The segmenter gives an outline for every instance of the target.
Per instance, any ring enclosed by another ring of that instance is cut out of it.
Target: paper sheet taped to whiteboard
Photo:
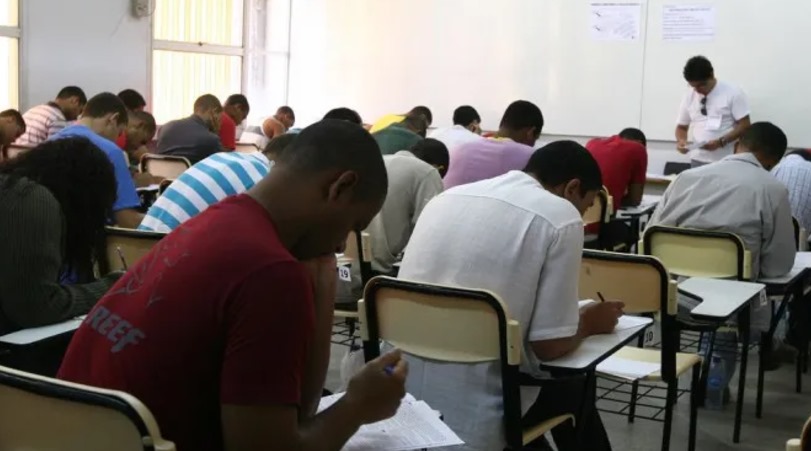
[[[630,3],[592,2],[590,5],[590,29],[591,35],[594,40],[606,41],[636,41],[640,39],[641,21],[641,3],[637,2]]]
[[[663,5],[662,29],[664,41],[710,41],[714,39],[716,34],[716,8],[712,5]]]

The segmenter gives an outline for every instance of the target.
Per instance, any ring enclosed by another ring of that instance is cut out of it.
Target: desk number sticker
[[[338,269],[338,275],[340,280],[347,282],[351,282],[351,273],[349,267],[345,266],[339,266]]]

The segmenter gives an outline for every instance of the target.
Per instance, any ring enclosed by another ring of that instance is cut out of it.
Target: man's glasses
[[[700,111],[702,115],[707,116],[707,98],[706,96],[701,99],[701,109]]]

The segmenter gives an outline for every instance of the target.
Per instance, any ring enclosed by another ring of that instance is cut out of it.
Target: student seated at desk
[[[165,438],[174,442],[179,450],[338,450],[363,425],[394,415],[403,396],[407,365],[396,351],[369,363],[349,384],[346,395],[331,407],[316,416],[329,362],[336,266],[334,251],[341,249],[350,230],[365,228],[383,204],[387,189],[386,171],[375,141],[360,126],[343,121],[322,121],[303,130],[289,150],[281,153],[273,171],[247,193],[227,199],[188,222],[160,242],[109,291],[76,332],[58,374],[61,379],[129,392],[145,403],[155,417]]]
[[[107,221],[107,215],[115,200],[116,179],[109,157],[85,137],[72,137],[47,142],[0,165],[0,283],[0,336],[22,329],[57,323],[88,312],[121,274],[115,273],[93,282],[93,248]],[[76,274],[79,284],[61,285],[59,281],[62,273]]]
[[[582,215],[592,204],[602,182],[598,166],[586,149],[573,141],[558,141],[534,152],[524,171],[511,171],[504,175],[451,189],[434,198],[423,211],[409,242],[398,277],[407,280],[488,290],[497,294],[506,303],[511,319],[519,321],[524,339],[521,371],[542,378],[538,362],[559,358],[575,350],[586,336],[612,331],[621,313],[622,303],[604,302],[578,312],[578,281],[584,237]],[[408,355],[411,375],[407,383],[409,392],[444,413],[446,422],[467,444],[460,449],[490,451],[504,448],[499,363],[469,364],[435,363]],[[572,380],[549,380],[547,388],[523,387],[521,394],[525,416],[537,421],[566,413],[578,414],[582,405],[586,414],[576,419],[585,439],[582,448],[578,448],[574,428],[564,425],[553,429],[555,441],[560,450],[609,450],[610,444],[594,404],[594,386],[584,393],[584,381],[579,378]]]
[[[607,138],[592,140],[585,146],[597,162],[600,168],[604,185],[613,199],[613,205],[617,208],[624,206],[637,206],[641,203],[645,185],[648,159],[646,147],[646,137],[642,131],[634,128],[628,128],[621,131],[618,135]]]
[[[129,112],[143,112],[147,104],[145,99],[140,93],[133,89],[124,89],[116,95],[122,100]]]
[[[384,157],[389,183],[388,195],[380,212],[374,219],[368,229],[372,240],[373,270],[379,273],[391,273],[396,259],[405,248],[414,227],[423,209],[428,202],[443,191],[442,178],[447,171],[449,160],[447,147],[440,141],[428,138],[418,143],[409,151],[402,151]]]
[[[410,149],[419,142],[423,140],[427,131],[428,123],[424,115],[415,113],[411,113],[402,121],[391,125],[382,130],[372,134],[378,144],[383,155],[390,155],[402,150]]]
[[[811,231],[811,153],[807,150],[795,150],[786,156],[772,171],[773,176],[787,187],[792,214],[806,231]]]
[[[68,123],[76,120],[82,112],[87,102],[87,97],[81,88],[74,86],[67,86],[61,90],[53,101],[32,108],[25,112],[23,116],[26,123],[26,132],[15,143],[19,145],[33,147],[45,141],[68,125]]]
[[[163,177],[158,177],[145,172],[140,172],[139,168],[139,164],[142,157],[149,152],[147,145],[151,142],[156,132],[157,126],[153,115],[145,111],[136,111],[130,110],[128,117],[129,119],[126,131],[117,138],[116,143],[126,154],[133,178],[137,187],[145,187],[154,184],[159,184],[163,179]]]
[[[369,130],[369,132],[373,134],[386,128],[393,124],[401,122],[406,119],[409,115],[421,115],[427,120],[427,127],[431,127],[433,116],[431,110],[425,106],[414,106],[408,113],[402,114],[388,114],[379,119],[373,124]]]
[[[112,210],[112,222],[120,227],[129,228],[136,228],[143,218],[143,214],[139,210],[141,203],[123,151],[115,144],[115,140],[124,132],[128,123],[128,113],[123,103],[114,93],[102,93],[95,96],[88,101],[81,118],[76,124],[63,129],[49,139],[54,140],[72,137],[86,137],[106,154],[114,169],[116,182],[115,199]]]
[[[295,112],[288,106],[283,106],[278,108],[274,116],[267,118],[263,123],[261,129],[266,138],[271,139],[286,133],[295,125]]]
[[[17,110],[9,109],[4,111],[0,112],[0,162],[8,158],[8,146],[12,144],[21,136],[26,132],[26,125],[22,115]]]
[[[212,155],[183,172],[152,205],[138,228],[140,230],[169,233],[186,221],[194,217],[227,197],[245,192],[267,175],[271,167],[271,161],[295,140],[296,135],[288,134],[272,139],[264,151],[238,152],[223,152]]]
[[[241,134],[241,130],[239,130],[249,114],[250,110],[250,105],[247,98],[241,94],[233,94],[226,99],[220,119],[219,137],[223,148],[229,150],[235,150],[237,141]]]
[[[453,112],[453,126],[445,128],[438,129],[429,134],[429,137],[436,139],[444,143],[450,151],[465,143],[481,140],[481,119],[479,113],[471,106],[460,106]]]
[[[513,170],[522,170],[533,153],[533,146],[540,136],[544,123],[542,112],[536,105],[527,101],[517,101],[509,105],[502,118],[498,132],[495,137],[470,142],[449,150],[450,154],[450,167],[444,183],[446,189],[457,186],[499,176]]]
[[[361,116],[356,111],[349,108],[344,107],[340,107],[330,110],[322,119],[329,119],[342,120],[354,123],[361,126],[364,125]]]
[[[171,121],[162,126],[158,134],[157,153],[167,155],[186,157],[192,165],[213,154],[224,150],[217,134],[220,127],[220,120],[223,109],[219,100],[210,93],[197,98],[194,104],[194,113],[187,118]]]

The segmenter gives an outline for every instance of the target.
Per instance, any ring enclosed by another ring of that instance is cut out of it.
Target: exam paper
[[[621,358],[621,357],[612,356],[597,365],[597,371],[603,373],[608,374],[633,381],[643,378],[655,372],[659,371],[661,367],[660,363],[643,362]]]
[[[707,4],[703,5],[679,5],[664,5],[662,9],[662,36],[664,41],[710,41],[714,39],[716,35],[716,11],[715,6]]]
[[[641,3],[637,2],[629,3],[603,2],[594,2],[590,4],[590,28],[592,39],[602,41],[634,41],[640,39],[641,19]]]
[[[614,330],[619,331],[633,328],[647,324],[651,322],[650,318],[630,315],[624,315],[619,318]],[[598,303],[594,300],[588,299],[584,300],[578,301],[578,308],[581,309],[589,305]]]
[[[403,400],[395,416],[387,420],[363,426],[347,443],[341,450],[345,451],[403,451],[459,445],[465,444],[459,438],[424,401],[417,401],[408,393]],[[321,398],[318,410],[320,412],[329,407],[342,397],[342,393]]]

